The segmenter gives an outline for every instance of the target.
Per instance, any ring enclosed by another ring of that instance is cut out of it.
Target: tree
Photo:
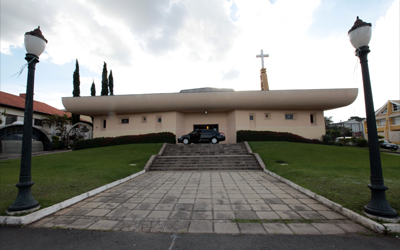
[[[324,117],[325,121],[325,126],[326,126],[333,123],[332,116],[328,117]]]
[[[71,118],[70,118],[65,114],[64,114],[61,116],[54,114],[50,115],[49,115],[42,117],[42,120],[44,124],[48,124],[52,131],[53,136],[54,135],[58,135],[64,140],[66,135],[65,134],[67,129],[67,125],[70,124]]]
[[[75,70],[73,74],[73,93],[72,91],[73,97],[79,97],[80,95],[80,81],[79,68],[79,64],[77,58],[76,60],[76,66]]]
[[[110,95],[113,95],[113,86],[114,88],[113,79],[112,70],[110,70],[109,81],[109,89]]]
[[[366,119],[361,117],[356,116],[352,116],[347,120],[351,121],[349,120],[354,120],[358,122],[361,122]]]
[[[93,81],[93,82],[91,86],[91,96],[95,96],[96,94],[96,90],[94,80]]]
[[[107,96],[108,94],[108,87],[107,70],[107,66],[105,62],[104,61],[102,76],[102,87],[101,96]]]
[[[79,68],[79,64],[77,58],[76,60],[76,66],[75,70],[73,74],[73,93],[72,91],[73,97],[79,97],[80,95],[80,81]],[[80,115],[78,114],[72,114],[72,124],[78,123],[80,120]]]

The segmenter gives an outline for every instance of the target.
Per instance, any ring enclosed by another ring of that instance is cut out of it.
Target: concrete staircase
[[[161,155],[156,155],[148,171],[209,171],[238,170],[243,170],[247,171],[252,170],[262,170],[255,156],[248,151],[244,143],[239,143],[235,144],[195,144],[185,145],[167,144]]]

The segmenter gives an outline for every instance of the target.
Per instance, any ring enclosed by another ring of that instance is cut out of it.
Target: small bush
[[[88,140],[83,140],[75,141],[73,145],[73,150],[78,150],[92,148],[120,145],[139,143],[176,143],[176,138],[174,134],[169,132],[163,132],[161,133],[154,133],[150,134],[134,135],[115,137],[106,137],[96,138]]]
[[[328,134],[324,134],[326,135],[322,135],[322,139],[321,137],[323,144],[327,144],[327,145],[331,144],[332,140],[332,135]]]
[[[306,143],[321,144],[321,141],[314,139],[308,139],[291,133],[285,132],[260,131],[240,130],[241,131],[237,131],[237,142],[250,141],[278,141],[297,142]]]
[[[359,147],[366,147],[368,146],[368,142],[367,140],[362,138],[358,138],[357,140],[356,138],[356,142],[355,145]]]

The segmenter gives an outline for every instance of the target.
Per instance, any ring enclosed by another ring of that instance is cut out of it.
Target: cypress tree
[[[73,74],[73,93],[72,91],[73,97],[79,97],[80,95],[80,81],[79,68],[79,64],[77,58],[76,61],[76,68]]]
[[[107,96],[108,94],[108,87],[107,70],[107,66],[105,62],[104,61],[102,76],[102,87],[101,96]]]
[[[91,86],[91,96],[95,96],[96,94],[96,90],[94,80],[93,81],[93,82]]]
[[[75,70],[73,74],[73,93],[72,91],[73,97],[79,97],[80,95],[80,81],[79,68],[79,64],[77,58],[76,60],[76,66]],[[78,114],[72,114],[72,124],[75,124],[79,122],[80,120],[80,115]]]
[[[112,70],[110,70],[109,81],[109,89],[110,95],[113,95],[113,86],[114,88],[113,79]]]

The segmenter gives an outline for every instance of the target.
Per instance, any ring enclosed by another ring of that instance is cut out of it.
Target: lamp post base
[[[41,205],[40,204],[36,206],[36,207],[24,210],[18,211],[12,211],[6,210],[6,213],[9,215],[16,215],[27,214],[35,211],[39,209],[40,209]]]
[[[18,194],[16,199],[12,205],[8,208],[7,212],[17,212],[21,211],[30,210],[39,206],[40,208],[39,202],[34,199],[31,193],[31,186],[35,183],[31,182],[22,182],[15,185],[18,187]]]
[[[368,205],[364,206],[364,212],[371,215],[381,217],[388,218],[392,218],[397,216],[398,215],[397,211],[392,208],[387,201],[386,197],[385,192],[388,188],[384,185],[380,186],[374,185],[369,184],[368,187],[370,188],[371,192],[371,197],[370,201]]]

